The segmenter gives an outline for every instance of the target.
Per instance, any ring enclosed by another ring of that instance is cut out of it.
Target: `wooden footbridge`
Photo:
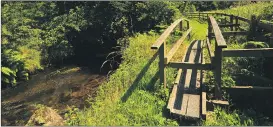
[[[191,13],[186,16],[194,18],[204,19],[208,21],[208,26],[207,37],[205,40],[193,39],[181,61],[177,62],[172,60],[172,58],[179,47],[187,38],[190,39],[192,30],[189,20],[182,18],[177,20],[168,27],[152,46],[151,49],[158,50],[159,58],[159,62],[160,82],[166,89],[166,79],[165,68],[168,67],[177,68],[178,70],[177,76],[174,82],[167,107],[170,111],[170,113],[182,116],[194,118],[206,118],[207,107],[206,106],[207,101],[206,94],[206,87],[203,83],[204,71],[211,70],[214,72],[214,77],[216,82],[213,102],[225,102],[222,97],[221,83],[222,63],[223,57],[273,57],[273,48],[238,49],[224,49],[228,47],[226,42],[223,36],[247,35],[250,31],[237,31],[240,27],[239,21],[248,23],[252,26],[256,23],[256,27],[262,27],[272,32],[272,36],[270,39],[271,47],[273,43],[273,25],[256,22],[237,16],[219,13]],[[166,45],[165,43],[167,38],[176,27],[183,31],[183,24],[186,24],[187,30],[183,32],[183,35],[180,39],[176,41],[168,53],[166,53]],[[218,24],[213,15],[223,15],[228,16],[230,20],[229,24]],[[208,56],[211,60],[208,62],[204,60],[203,49],[208,49]],[[230,27],[231,31],[225,32],[221,32],[220,27]],[[215,39],[215,47],[213,52],[211,45],[212,39]],[[237,86],[236,88],[242,88]]]

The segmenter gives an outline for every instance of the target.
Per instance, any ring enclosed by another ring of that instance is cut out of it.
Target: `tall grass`
[[[251,15],[259,16],[263,14],[265,10],[264,9],[268,7],[273,5],[273,3],[271,2],[259,2],[257,3],[247,4],[247,5],[235,7],[233,8],[222,10],[218,10],[215,12],[220,12],[224,13],[231,14],[243,17],[250,19],[251,17]]]

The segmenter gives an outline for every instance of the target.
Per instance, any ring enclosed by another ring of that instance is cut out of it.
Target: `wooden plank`
[[[175,85],[179,84],[181,78],[182,70],[183,69],[179,69],[174,83]]]
[[[186,115],[187,117],[200,118],[200,106],[201,108],[200,103],[200,95],[189,94],[189,98],[188,103]]]
[[[223,39],[223,34],[222,36],[221,31],[215,19],[213,18],[215,17],[209,16],[211,24],[212,24],[212,29],[213,29],[217,44],[218,47],[226,48],[227,47],[224,37]]]
[[[250,33],[247,31],[225,31],[227,32],[222,32],[222,35],[225,36],[238,35],[247,35]],[[215,34],[213,33],[208,33],[213,36]]]
[[[256,48],[254,49],[229,49],[223,50],[223,56],[226,57],[273,57],[273,48]]]
[[[186,115],[186,113],[188,105],[189,98],[189,94],[183,94],[182,103],[182,108],[180,114],[182,115]]]
[[[233,87],[229,87],[225,89],[249,89],[262,90],[273,90],[273,87],[267,87],[253,86],[231,86]]]
[[[184,35],[178,40],[176,42],[166,56],[165,55],[164,62],[166,64],[170,63],[169,62],[172,58],[175,53],[179,48],[179,47],[189,34],[191,32],[192,28],[188,29]]]
[[[174,106],[174,103],[177,91],[177,85],[174,85],[170,96],[169,99],[168,105],[167,108],[170,109],[171,113]]]
[[[202,108],[201,113],[202,119],[206,120],[206,115],[207,111],[206,106],[206,92],[202,92],[202,97],[201,106],[202,106],[201,110]]]
[[[259,22],[258,25],[260,27],[269,31],[272,31],[273,33],[273,24],[268,24],[270,23],[266,24],[268,23]]]
[[[237,19],[248,23],[251,23],[251,20],[248,19],[243,17],[235,16]]]
[[[218,100],[209,100],[211,101],[207,101],[216,105],[229,105],[229,102],[228,101]]]
[[[177,20],[168,27],[163,33],[162,35],[161,33],[161,35],[152,46],[151,49],[159,49],[159,48],[164,42],[171,33],[176,26],[182,21],[182,18],[181,18]]]
[[[159,51],[159,68],[160,80],[160,84],[163,84],[164,86],[165,89],[166,87],[166,77],[165,66],[164,62],[165,50],[166,49],[165,46],[165,42],[162,42],[164,43],[160,46]]]
[[[211,70],[213,69],[212,64],[208,63],[203,64],[201,63],[185,62],[169,62],[168,66],[174,68],[190,69],[197,69],[201,70],[199,69],[206,70]]]
[[[240,26],[240,24],[236,23],[238,24],[219,24],[219,27],[227,27],[236,26],[234,27],[239,26]]]
[[[213,65],[214,63],[215,71],[214,69],[216,83],[215,96],[217,99],[221,99],[222,98],[221,89],[221,78],[222,72],[221,74],[222,70],[222,48],[216,47],[215,52],[215,57],[213,63],[214,61]]]

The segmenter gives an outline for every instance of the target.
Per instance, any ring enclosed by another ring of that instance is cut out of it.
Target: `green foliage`
[[[155,28],[156,25],[165,24],[170,24],[181,15],[175,3],[169,2],[114,2],[109,2],[2,2],[2,40],[1,46],[3,59],[2,66],[8,68],[17,73],[16,76],[8,77],[10,76],[4,75],[6,79],[18,80],[28,79],[28,74],[34,73],[44,67],[55,65],[62,65],[65,60],[74,56],[75,56],[77,63],[84,62],[88,64],[87,59],[91,59],[98,53],[109,53],[117,44],[118,46],[117,40],[127,36],[132,35],[136,32],[143,32]],[[7,80],[4,81],[4,86],[10,85]]]
[[[155,41],[159,36],[155,33],[149,31],[149,35],[145,34],[136,34],[135,37],[129,37],[129,47],[123,52],[123,56],[124,61],[115,72],[111,75],[109,80],[101,85],[100,86],[97,93],[97,96],[94,101],[91,97],[89,101],[93,107],[86,108],[82,111],[78,112],[77,118],[79,119],[79,124],[73,124],[76,125],[177,125],[177,123],[164,117],[162,113],[166,104],[167,93],[168,91],[162,89],[162,85],[159,84],[157,80],[152,78],[157,74],[158,70],[158,57],[153,61],[151,58],[155,52],[149,49],[150,47]],[[168,84],[171,84],[170,79],[174,77],[172,70],[168,70]],[[69,120],[68,123],[72,123]]]
[[[215,111],[210,114],[209,115],[206,121],[203,121],[202,125],[205,126],[252,126],[254,125],[254,121],[249,117],[247,116],[243,113],[241,113],[238,111],[229,112],[225,110],[218,107],[213,110]]]

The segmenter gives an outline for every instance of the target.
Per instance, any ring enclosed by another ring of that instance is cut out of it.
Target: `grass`
[[[98,93],[96,99],[90,99],[91,107],[88,107],[81,111],[69,114],[77,117],[68,117],[67,122],[68,125],[131,125],[129,126],[138,125],[160,126],[165,125],[178,125],[177,121],[168,118],[168,114],[166,108],[170,91],[163,88],[163,85],[159,84],[158,75],[158,57],[152,57],[155,55],[156,51],[150,49],[151,45],[155,42],[159,35],[153,32],[150,32],[142,34],[137,34],[133,37],[128,38],[130,46],[123,52],[123,58],[124,60],[118,69],[110,77],[109,81],[102,84],[97,93]],[[181,60],[187,46],[192,39],[205,39],[205,34],[207,26],[196,21],[192,21],[190,25],[193,27],[193,33],[191,40],[184,42],[173,58],[174,61]],[[168,88],[171,88],[176,73],[176,69],[168,68],[166,70]],[[171,42],[168,42],[167,51],[171,48]],[[171,37],[168,41],[173,40]]]
[[[215,12],[220,12],[224,13],[231,14],[243,17],[250,19],[251,17],[251,15],[259,16],[263,14],[265,10],[264,9],[268,7],[273,5],[273,3],[271,2],[259,2],[257,3],[247,4],[247,5],[235,7],[233,8],[222,10],[218,10]]]

